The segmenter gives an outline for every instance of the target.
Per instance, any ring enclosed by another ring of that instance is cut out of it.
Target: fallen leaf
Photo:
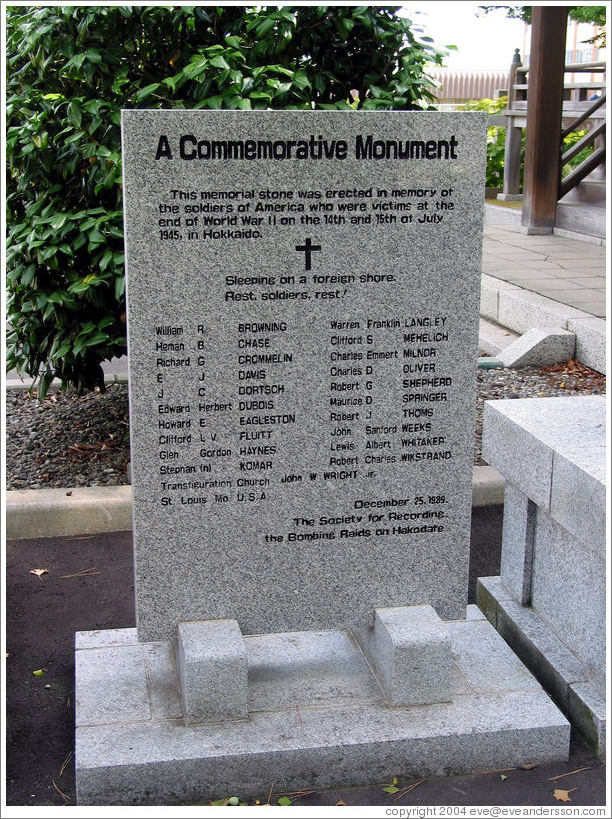
[[[537,768],[537,763],[529,763],[531,764],[520,765],[521,770],[529,771],[533,770]]]
[[[340,802],[336,803],[336,806],[346,806],[346,803],[342,801],[338,801]]]
[[[42,579],[42,575],[48,573],[48,569],[44,568],[36,568],[38,569],[34,569],[30,570],[30,574],[36,575],[37,576]]]
[[[553,794],[555,799],[559,801],[566,802],[571,802],[569,795],[572,791],[577,790],[574,788],[570,790],[555,789]]]
[[[508,777],[504,774],[501,774],[500,779],[501,777],[501,781],[505,781]]]
[[[394,794],[399,792],[398,782],[397,778],[393,778],[391,783],[382,788],[383,792],[390,794]]]
[[[39,677],[45,676],[44,675],[44,670],[42,669],[37,669],[39,670],[35,670],[32,672],[34,676]]]

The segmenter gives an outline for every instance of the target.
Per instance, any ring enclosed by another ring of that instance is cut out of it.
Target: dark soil
[[[12,541],[6,544],[6,803],[10,806],[75,806],[74,745],[74,633],[81,630],[130,627],[135,625],[131,541],[131,531],[81,537]],[[546,805],[561,808],[565,805],[554,796],[555,788],[569,792],[570,807],[606,804],[606,769],[578,737],[573,738],[570,761],[539,766],[531,770],[515,769],[472,776],[427,780],[422,782],[404,781],[397,771],[400,791],[389,795],[383,789],[387,783],[374,783],[368,788],[337,789],[301,796],[292,803],[298,806],[326,806],[337,805],[401,807],[435,805]],[[474,596],[475,576],[498,574],[501,537],[501,506],[473,510],[470,598]],[[277,805],[279,794],[262,793],[260,802]],[[30,573],[35,569],[48,569],[43,575]]]

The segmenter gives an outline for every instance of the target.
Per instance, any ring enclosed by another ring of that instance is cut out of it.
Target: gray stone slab
[[[568,320],[567,329],[576,334],[576,357],[582,363],[602,373],[606,373],[606,347],[607,341],[606,320],[592,316]]]
[[[517,601],[523,605],[529,604],[531,600],[531,590],[536,517],[536,506],[526,495],[511,484],[506,484],[502,533],[502,550],[500,572],[503,584],[512,594]]]
[[[596,555],[550,517],[538,510],[536,526],[531,598],[532,607],[544,617],[575,655],[580,658],[586,673],[603,687],[606,673],[606,610],[607,604],[605,555]]]
[[[546,329],[539,327],[530,329],[514,342],[499,353],[499,357],[507,367],[541,366],[566,361],[574,357],[575,345],[575,334],[559,329]]]
[[[86,691],[88,684],[99,690],[101,699],[105,700],[110,711],[121,715],[124,705],[122,701],[123,689],[112,692],[107,686],[105,681],[108,670],[105,666],[108,653],[80,655],[79,651],[89,649],[104,649],[131,646],[132,663],[139,667],[140,662],[140,652],[143,652],[145,677],[147,681],[149,705],[152,718],[181,718],[183,713],[179,695],[171,645],[167,642],[139,644],[136,628],[118,629],[95,630],[75,633],[75,648],[79,657],[88,656],[90,659],[83,668],[79,667],[79,676],[91,682],[83,682]],[[139,669],[135,672],[136,684],[135,692],[128,692],[128,702],[142,694],[142,677]],[[89,718],[81,713],[80,718],[84,721],[97,718],[97,707]],[[143,714],[147,713],[143,698]]]
[[[171,644],[166,642],[143,644],[145,666],[148,683],[151,712],[154,719],[176,719],[183,717],[183,712],[179,692],[172,648]]]
[[[569,687],[572,683],[586,681],[586,674],[581,662],[538,615],[533,609],[521,606],[513,601],[498,601],[497,622],[497,629],[507,643],[563,710],[567,711],[569,692]]]
[[[276,792],[358,785],[384,781],[393,776],[439,776],[566,759],[569,751],[569,726],[546,694],[527,677],[521,681],[514,675],[515,690],[466,693],[465,680],[451,703],[394,709],[380,703],[365,702],[346,704],[322,702],[316,707],[299,706],[253,712],[246,721],[211,725],[186,726],[182,720],[155,718],[140,722],[138,709],[120,725],[87,725],[78,720],[75,751],[78,805],[146,804],[150,806],[198,803],[236,793],[245,798],[267,796],[271,785]],[[468,667],[485,665],[494,642],[494,659],[488,680],[512,678],[516,660],[501,640],[496,643],[485,636],[481,657],[473,654],[484,627],[493,628],[480,619],[463,624],[449,623],[445,626],[457,632],[457,650],[461,653],[470,642],[470,657],[458,661]],[[320,666],[323,655],[334,652],[334,641],[325,640],[319,651],[310,648],[305,652]],[[280,690],[286,686],[288,676],[281,674],[277,683]],[[124,662],[107,670],[121,676]],[[353,664],[350,668],[360,677],[363,669]],[[245,642],[255,644],[257,637],[246,637]]]
[[[585,452],[585,443],[592,437],[599,442],[603,423],[605,426],[605,397],[596,395],[580,396],[507,400],[484,402],[483,457],[507,479],[546,511],[550,511],[553,476],[553,452],[573,461],[582,468],[588,468],[589,456]]]
[[[316,706],[333,701],[338,703],[363,702],[371,703],[383,701],[383,695],[371,673],[363,654],[348,633],[335,631],[321,632],[304,632],[251,636],[245,638],[248,662],[249,695],[248,712]]]
[[[559,453],[554,454],[550,510],[551,516],[573,535],[582,547],[603,559],[606,549],[606,490],[607,472],[606,459],[606,423],[602,422],[594,431],[595,435],[585,434],[582,448],[578,456],[565,457]]]
[[[75,649],[100,648],[111,646],[124,645],[138,645],[137,629],[133,628],[124,628],[122,629],[113,629],[82,631],[75,633]]]
[[[517,415],[514,405],[519,404],[524,415],[530,416],[533,412],[533,405],[554,399],[515,399],[515,400],[484,401],[482,454],[487,463],[499,471],[507,481],[519,489],[540,506],[549,509],[553,454],[549,445],[524,428],[522,417]],[[543,412],[544,406],[536,408]]]
[[[121,730],[104,729],[97,738],[111,749],[128,743],[146,752],[132,756],[115,753],[104,767],[84,758],[83,749],[90,741],[94,729],[82,729],[77,737],[77,753],[83,760],[78,779],[77,798],[80,805],[205,803],[230,793],[239,793],[243,798],[266,797],[272,784],[277,792],[369,784],[386,781],[400,770],[403,776],[437,776],[531,763],[539,764],[568,758],[569,724],[560,721],[549,699],[522,693],[505,698],[483,697],[477,702],[459,704],[453,733],[449,727],[449,713],[431,723],[430,706],[423,706],[417,716],[408,711],[382,722],[380,711],[344,709],[331,716],[319,710],[300,713],[290,725],[285,714],[256,716],[250,726],[256,746],[237,735],[205,737],[200,733],[185,737],[171,721],[156,725],[152,731],[137,725]],[[262,746],[272,735],[282,738],[282,753]],[[212,746],[217,746],[215,755],[199,757]],[[483,712],[494,715],[489,723],[483,720]],[[331,735],[339,741],[331,743],[324,741]],[[218,749],[227,742],[225,752]]]
[[[472,620],[476,621],[486,619],[486,618],[482,611],[475,604],[471,604],[467,606],[466,615],[466,620]]]
[[[588,683],[575,683],[569,687],[568,710],[572,724],[576,726],[590,743],[599,757],[605,759],[607,750],[606,739],[607,711],[605,697],[592,685]]]
[[[47,537],[90,534],[109,531],[126,531],[132,528],[132,508],[131,504],[132,490],[130,486],[73,488],[69,496],[65,489],[14,490],[6,493],[6,539],[33,539]]]
[[[508,653],[508,647],[502,636],[492,629],[489,622],[483,619],[476,621],[452,622],[447,625],[452,643],[452,649],[456,665],[468,685],[471,692],[477,694],[488,694],[516,690],[537,690],[541,687],[517,656]]]
[[[171,639],[178,621],[236,618],[244,634],[369,626],[376,607],[430,604],[447,620],[465,611],[471,503],[471,479],[482,230],[486,116],[478,113],[259,111],[130,111],[123,112],[123,152],[137,613],[140,639]],[[396,148],[407,143],[437,156],[427,160],[396,157]]]
[[[76,722],[81,725],[89,725],[123,723],[129,720],[150,720],[152,715],[150,705],[147,679],[145,671],[143,645],[113,645],[102,648],[75,651],[75,673],[78,680],[75,699]]]
[[[186,724],[245,719],[247,715],[247,656],[243,638],[236,620],[182,622],[178,624],[176,651],[176,662],[178,681]]]

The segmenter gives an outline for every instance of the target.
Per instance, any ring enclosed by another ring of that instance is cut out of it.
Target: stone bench
[[[479,579],[478,605],[573,723],[594,746],[601,756],[605,751],[606,593],[605,533],[606,519],[606,451],[605,398],[601,396],[493,401],[484,405],[483,457],[506,478],[506,485],[500,577]]]

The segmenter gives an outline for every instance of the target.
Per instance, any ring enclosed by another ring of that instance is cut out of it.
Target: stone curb
[[[132,488],[128,485],[113,487],[90,487],[66,489],[15,490],[6,493],[6,540],[13,540],[82,535],[132,530]],[[503,504],[505,484],[503,477],[493,468],[486,466],[475,466],[473,473],[473,508]]]
[[[480,314],[481,318],[507,328],[521,335],[534,328],[557,328],[571,332],[576,336],[576,356],[581,363],[592,368],[601,373],[606,374],[606,319],[596,317],[572,307],[553,300],[483,272],[481,283]]]

